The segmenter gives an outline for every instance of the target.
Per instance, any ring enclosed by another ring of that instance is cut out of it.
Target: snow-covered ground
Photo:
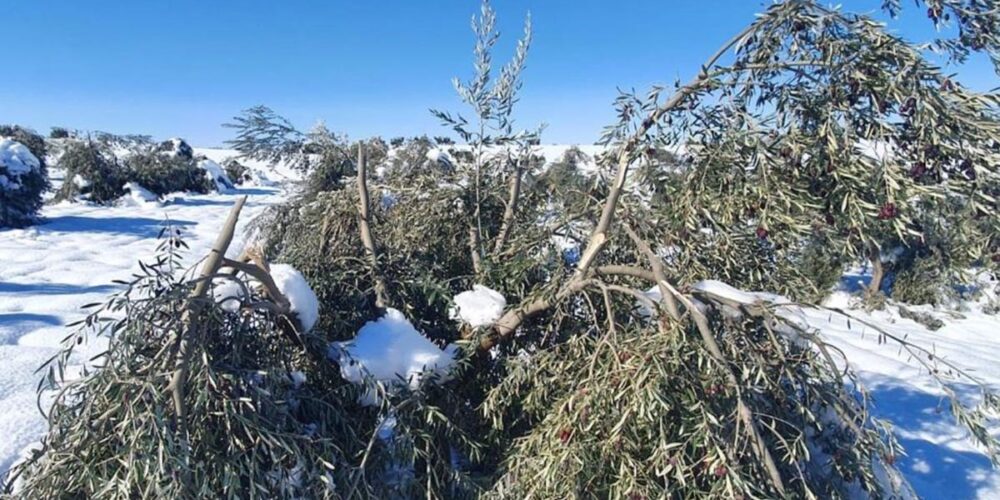
[[[877,333],[872,329],[834,313],[819,311],[807,312],[807,319],[812,326],[822,328],[824,337],[843,352],[873,396],[877,417],[892,420],[896,435],[908,456],[899,458],[897,465],[920,496],[929,499],[1000,499],[1000,471],[992,469],[989,459],[967,439],[968,433],[954,422],[948,401],[933,380],[892,343],[879,344]],[[954,315],[938,311],[932,314],[945,321],[945,326],[933,332],[913,320],[900,318],[896,307],[868,314],[854,310],[850,314],[921,346],[931,348],[939,357],[955,363],[997,391],[1000,390],[1000,317],[983,314],[978,304],[970,304],[969,309]],[[827,305],[845,309],[850,300],[845,292],[839,292],[827,300]],[[967,397],[976,397],[976,388],[971,384],[962,384],[960,394]],[[909,309],[925,312],[934,311],[928,305]],[[1000,429],[993,428],[994,435],[1000,434]]]
[[[241,195],[249,195],[237,233],[257,214],[287,196],[281,188],[253,187],[222,194],[176,196],[164,202],[139,202],[117,207],[99,207],[81,203],[49,205],[43,209],[44,223],[23,230],[0,230],[0,475],[8,469],[26,446],[41,438],[46,426],[36,407],[36,390],[39,375],[33,371],[54,354],[67,331],[64,325],[82,317],[81,305],[101,301],[116,289],[111,280],[127,279],[139,260],[153,255],[157,235],[165,219],[182,228],[192,262],[207,252],[234,200]],[[920,496],[933,499],[1000,498],[1000,472],[991,469],[989,460],[966,439],[965,432],[955,425],[940,391],[891,344],[880,345],[874,332],[830,312],[808,312],[809,323],[823,329],[828,340],[844,351],[874,396],[878,415],[892,420],[908,455],[897,462]],[[901,319],[894,309],[870,314],[853,313],[924,346],[933,346],[937,354],[972,370],[979,377],[1000,390],[1000,317],[982,314],[975,304],[959,318],[938,313],[948,324],[934,333],[911,320]],[[195,148],[196,154],[203,154],[220,164],[235,152]],[[294,176],[294,172],[268,169],[267,177],[280,183]],[[545,155],[550,162],[559,158],[566,147],[551,146]],[[831,299],[841,307],[847,299],[842,292]]]

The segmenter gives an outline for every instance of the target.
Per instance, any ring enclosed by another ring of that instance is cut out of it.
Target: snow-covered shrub
[[[194,160],[194,152],[192,147],[185,141],[179,138],[172,138],[162,142],[157,146],[156,151],[163,153],[169,156],[176,157],[185,160]]]
[[[125,193],[124,187],[129,178],[129,173],[113,154],[99,143],[89,140],[71,140],[64,143],[58,166],[65,171],[65,179],[57,194],[56,199],[73,201],[80,200],[101,204],[111,203],[120,197]]]
[[[230,158],[224,162],[224,170],[229,179],[236,185],[241,185],[252,179],[248,168],[236,159]]]
[[[157,258],[145,264],[137,277],[89,317],[67,342],[65,350],[48,365],[45,389],[61,389],[48,417],[52,427],[44,442],[43,452],[14,467],[8,480],[17,480],[19,498],[96,497],[109,484],[115,484],[116,495],[187,499],[195,491],[218,493],[255,490],[268,497],[325,498],[352,483],[352,460],[364,451],[367,440],[358,433],[375,432],[373,411],[352,402],[360,390],[341,378],[337,365],[326,361],[326,342],[311,342],[313,356],[288,336],[279,317],[269,309],[238,310],[191,297],[199,282],[174,272],[180,264],[178,231],[171,228]],[[62,379],[62,371],[78,342],[100,333],[108,336],[107,365],[76,383]],[[198,334],[191,342],[183,402],[184,413],[179,416],[163,369],[173,370],[178,335],[190,335],[195,326]],[[253,294],[246,301],[259,304],[270,299],[253,289],[245,275],[229,279]],[[117,310],[124,313],[122,322],[103,322],[96,319]],[[190,310],[184,322],[159,320]],[[124,462],[130,470],[143,470],[142,474],[121,474]]]
[[[129,179],[160,196],[176,192],[183,192],[206,193],[215,189],[216,185],[212,178],[192,159],[187,159],[179,155],[166,154],[156,151],[147,150],[130,155],[126,160],[129,172]]]
[[[11,139],[23,145],[40,161],[44,164],[48,152],[45,139],[35,131],[18,125],[0,125],[0,137]]]
[[[223,192],[235,188],[233,181],[229,177],[227,173],[222,167],[212,160],[205,157],[200,157],[196,159],[196,165],[203,171],[205,176],[216,191]]]
[[[13,139],[0,136],[0,227],[19,227],[30,224],[37,218],[37,214],[42,204],[42,194],[49,186],[44,162],[32,153],[27,146]]]

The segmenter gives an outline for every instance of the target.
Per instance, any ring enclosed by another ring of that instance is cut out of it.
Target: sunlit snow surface
[[[39,439],[45,431],[44,421],[35,406],[38,377],[34,370],[55,353],[67,331],[63,325],[82,317],[81,305],[102,300],[116,290],[111,280],[129,278],[139,259],[149,259],[155,251],[157,234],[166,218],[182,230],[190,249],[188,262],[192,264],[209,250],[232,204],[241,193],[249,196],[231,252],[238,255],[247,222],[269,205],[282,201],[286,195],[276,188],[251,187],[223,194],[169,196],[159,202],[136,203],[132,206],[100,207],[84,204],[46,205],[42,212],[44,223],[21,230],[0,230],[0,384],[0,474],[12,465],[24,448]],[[988,459],[966,439],[966,433],[955,425],[940,390],[891,345],[880,345],[873,330],[834,313],[808,310],[800,313],[813,326],[823,329],[825,338],[844,352],[875,398],[876,415],[895,421],[897,434],[909,454],[896,462],[922,497],[932,499],[1000,498],[1000,473],[991,469]],[[934,347],[937,354],[972,370],[978,376],[1000,390],[1000,317],[983,315],[975,303],[958,318],[935,312],[947,325],[933,333],[911,320],[901,319],[895,309],[868,314],[852,310],[855,315],[920,344]],[[419,338],[430,356],[417,364],[442,368],[451,354],[430,343],[403,318],[389,319],[412,340]],[[244,163],[280,183],[295,175],[288,169],[267,170],[257,163]],[[195,154],[205,154],[220,165],[233,151],[196,149]],[[411,375],[413,363],[402,367],[387,363],[382,365],[391,374]],[[81,350],[78,362],[101,350],[100,341]],[[544,146],[549,161],[558,159],[565,147]],[[846,308],[848,297],[840,292],[831,298],[828,304]],[[863,275],[844,278],[845,287],[854,288]],[[973,398],[975,390],[968,385],[966,395]]]
[[[341,372],[345,379],[355,383],[366,383],[366,377],[390,386],[397,382],[408,385],[412,389],[416,389],[426,373],[434,373],[442,379],[446,377],[454,362],[455,348],[451,346],[442,350],[419,332],[399,310],[388,308],[383,316],[364,325],[353,340],[335,343],[331,348],[331,358],[340,364]],[[370,392],[363,397],[363,403],[372,404],[377,402],[375,395]]]

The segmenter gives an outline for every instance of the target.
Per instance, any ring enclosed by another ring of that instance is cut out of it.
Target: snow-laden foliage
[[[248,168],[236,159],[231,158],[224,162],[224,169],[227,177],[236,185],[241,185],[252,179],[251,174]]]
[[[983,208],[976,193],[995,178],[993,98],[939,83],[937,73],[915,50],[868,20],[807,2],[778,3],[737,36],[688,85],[619,100],[622,122],[608,131],[609,152],[590,159],[575,150],[545,170],[532,161],[532,135],[514,131],[503,96],[517,85],[518,56],[495,80],[486,77],[495,38],[492,10],[477,18],[476,77],[457,86],[474,119],[440,111],[435,113],[470,145],[449,154],[447,169],[428,159],[434,144],[399,141],[378,170],[378,189],[391,193],[392,204],[371,203],[366,221],[375,237],[372,251],[364,245],[356,208],[365,201],[345,186],[297,199],[262,222],[268,254],[296,264],[318,288],[323,309],[345,312],[320,321],[335,339],[347,335],[376,312],[379,299],[398,309],[438,346],[464,340],[472,354],[468,367],[444,383],[480,414],[448,413],[448,421],[481,439],[482,454],[463,463],[415,466],[413,484],[459,471],[470,472],[489,494],[502,497],[647,496],[802,496],[893,495],[897,447],[886,425],[871,417],[866,392],[835,360],[836,352],[793,315],[772,311],[767,296],[738,290],[764,290],[802,298],[822,298],[851,262],[930,236],[928,222],[941,215],[972,244],[962,249],[982,257],[988,228],[966,224],[960,213]],[[450,302],[479,283],[499,292],[508,305],[484,327],[447,326]],[[949,178],[927,183],[912,176],[913,151],[930,146],[955,153],[975,151],[977,182],[972,183],[959,157],[935,157]],[[996,397],[983,387],[984,407],[955,400],[954,413],[982,446],[995,451],[996,441],[985,432]],[[948,364],[927,371],[950,392],[968,375]],[[889,333],[887,340],[925,360],[928,353]],[[871,144],[888,142],[908,146],[889,156]],[[567,242],[577,242],[575,258],[566,259]],[[963,257],[954,269],[982,261]],[[457,482],[430,493],[454,492]]]
[[[179,158],[185,160],[194,160],[194,155],[193,148],[183,139],[175,137],[162,142],[156,147],[156,151],[171,157]]]
[[[37,218],[37,214],[42,204],[42,194],[49,186],[45,165],[28,147],[15,139],[0,136],[0,227],[19,227],[30,224]]]
[[[216,174],[226,175],[219,169],[213,172],[203,168],[193,159],[182,154],[144,149],[129,155],[125,159],[128,177],[150,191],[160,196],[176,192],[186,192],[205,193],[216,190],[217,186]]]

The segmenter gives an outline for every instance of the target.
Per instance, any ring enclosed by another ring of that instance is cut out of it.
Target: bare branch
[[[370,199],[367,184],[367,167],[363,142],[358,144],[357,180],[359,195],[359,223],[361,240],[369,257],[376,295],[376,307],[383,308],[387,307],[386,286],[378,268],[378,255],[370,227]]]

